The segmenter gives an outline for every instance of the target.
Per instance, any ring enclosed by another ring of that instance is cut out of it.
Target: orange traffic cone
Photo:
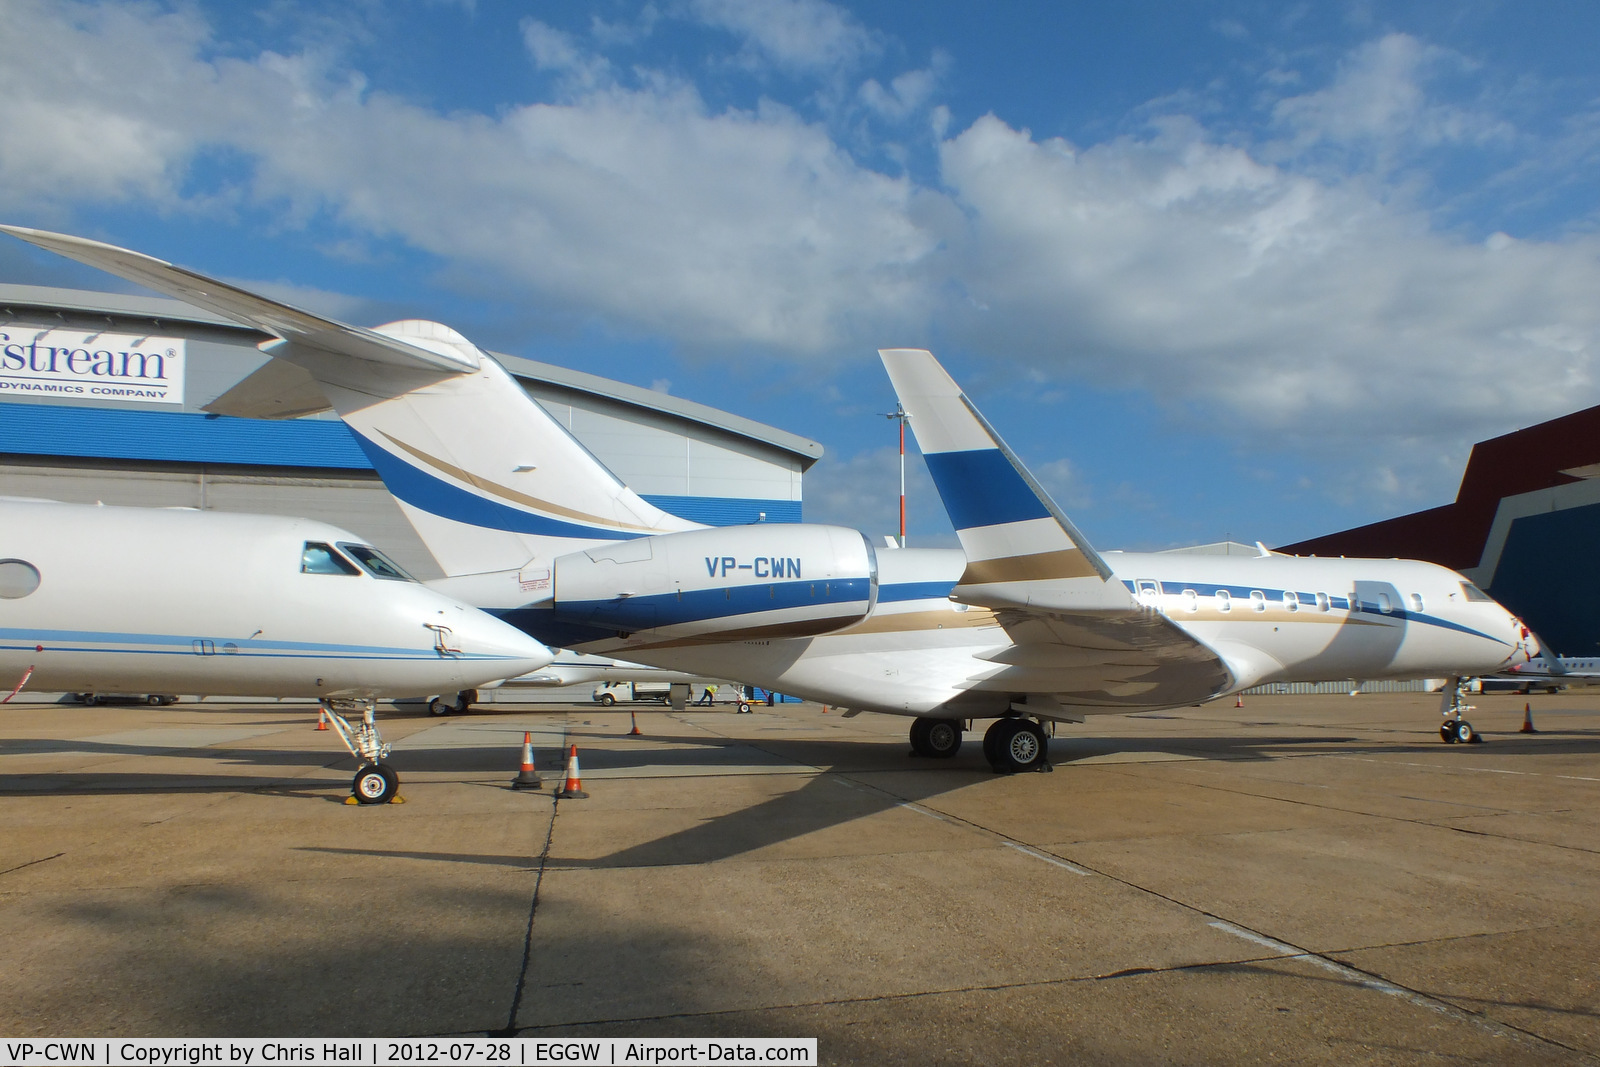
[[[559,799],[579,799],[588,798],[588,794],[582,790],[577,749],[574,743],[570,749],[567,765],[565,783],[554,795]]]
[[[319,707],[319,718],[317,726],[315,728],[316,731],[326,731],[330,728],[327,723],[327,713],[325,707]]]
[[[1243,708],[1244,704],[1242,695],[1242,691],[1237,695],[1235,707],[1238,708]]]
[[[632,727],[627,736],[643,736],[641,731],[637,723],[636,713],[630,710],[630,716],[632,723]]]
[[[531,732],[525,732],[521,756],[521,763],[518,775],[513,780],[511,784],[513,789],[542,789],[542,781],[535,768],[531,742]]]
[[[1525,713],[1524,720],[1519,732],[1524,733],[1536,733],[1538,732],[1534,727],[1531,720],[1531,705],[1525,702]]]

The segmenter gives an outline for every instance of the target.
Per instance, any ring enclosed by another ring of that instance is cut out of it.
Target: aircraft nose
[[[1525,664],[1542,655],[1543,650],[1537,636],[1518,617],[1510,616],[1511,625],[1516,636],[1513,652],[1507,661],[1508,666]]]
[[[485,673],[492,673],[495,678],[509,678],[541,669],[553,661],[554,655],[551,649],[514,626],[478,609],[467,609],[454,622],[451,646],[463,659],[481,664]]]

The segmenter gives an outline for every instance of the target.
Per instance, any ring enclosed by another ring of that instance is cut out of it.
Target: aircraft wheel
[[[600,704],[605,707],[612,707],[616,702],[615,696],[610,693],[602,693],[598,699]]]
[[[989,732],[993,736],[991,764],[998,773],[1014,773],[1038,769],[1046,766],[1047,740],[1043,730],[1034,721],[1018,718],[1001,719]]]
[[[1481,737],[1466,720],[1458,720],[1454,725],[1455,740],[1460,743],[1481,743]]]
[[[451,706],[438,697],[430,699],[428,706],[428,711],[431,716],[440,717],[447,715],[451,711]]]
[[[398,776],[387,764],[366,764],[358,769],[352,784],[352,794],[360,804],[379,804],[389,802],[394,796],[398,787]]]
[[[915,754],[931,758],[951,758],[960,750],[962,740],[960,723],[954,720],[919,717],[914,719],[910,731],[910,740]]]
[[[1440,733],[1442,741],[1448,744],[1452,744],[1456,742],[1456,737],[1454,728],[1454,724],[1447,722],[1440,726]]]

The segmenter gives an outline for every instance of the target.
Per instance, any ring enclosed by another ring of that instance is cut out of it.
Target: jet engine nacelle
[[[862,534],[845,528],[808,524],[758,524],[748,526],[713,528],[637,538],[559,557],[553,563],[553,608],[561,620],[633,633],[647,631],[682,637],[788,637],[814,635],[839,629],[867,615],[875,597],[874,556]]]

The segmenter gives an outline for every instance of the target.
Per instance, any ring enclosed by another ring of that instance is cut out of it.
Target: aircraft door
[[[1158,581],[1150,579],[1138,579],[1135,583],[1135,600],[1148,609],[1159,610],[1161,606],[1161,587]]]

